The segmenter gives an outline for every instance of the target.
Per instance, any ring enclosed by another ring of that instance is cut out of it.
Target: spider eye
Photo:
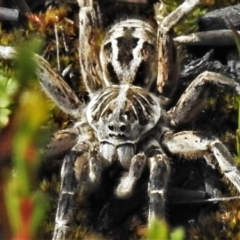
[[[114,130],[114,127],[111,123],[108,127],[109,130],[112,131]]]
[[[126,125],[124,124],[123,123],[120,127],[120,131],[123,132],[126,130]]]

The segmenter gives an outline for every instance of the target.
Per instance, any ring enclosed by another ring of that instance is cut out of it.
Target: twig
[[[0,20],[11,21],[17,22],[19,18],[19,10],[15,9],[6,8],[2,7],[0,7]]]
[[[59,73],[61,69],[60,64],[59,49],[59,39],[58,34],[57,23],[55,23],[54,26],[54,30],[56,42],[56,53],[57,57],[56,55],[57,59],[57,65],[58,71]]]
[[[207,46],[232,46],[236,44],[232,33],[232,30],[228,29],[224,29],[226,30],[217,30],[202,32],[193,33],[188,35],[176,37],[174,40],[176,43],[180,43],[186,45],[193,45],[200,46],[198,45]],[[237,32],[240,33],[240,31]]]
[[[195,203],[200,203],[215,202],[226,201],[224,202],[234,200],[240,200],[240,196],[235,196],[231,197],[220,197],[205,199],[198,200],[188,201],[180,201],[176,203],[180,204],[184,204],[188,203],[186,204]]]

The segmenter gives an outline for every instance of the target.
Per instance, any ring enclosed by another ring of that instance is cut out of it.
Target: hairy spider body
[[[240,85],[233,80],[213,72],[205,72],[200,75],[190,84],[174,107],[169,108],[168,101],[175,91],[178,80],[178,62],[173,37],[172,29],[178,21],[200,4],[200,0],[187,0],[161,22],[156,24],[157,29],[144,21],[132,19],[123,21],[115,25],[109,30],[100,46],[98,42],[97,29],[101,28],[101,18],[96,9],[97,4],[90,0],[78,0],[80,8],[79,15],[79,49],[81,72],[90,99],[87,103],[80,100],[74,92],[59,75],[54,72],[46,61],[37,55],[36,57],[40,64],[38,73],[42,87],[61,109],[75,118],[77,122],[73,128],[64,131],[66,138],[65,143],[71,150],[65,156],[61,172],[61,188],[56,217],[56,222],[53,239],[57,240],[66,237],[72,223],[74,204],[74,197],[78,191],[92,192],[100,185],[102,171],[117,162],[126,173],[119,181],[115,187],[114,192],[118,198],[129,198],[134,191],[137,182],[141,176],[144,169],[149,168],[148,194],[149,205],[148,221],[150,225],[154,218],[164,218],[166,189],[170,171],[170,160],[172,155],[181,155],[190,160],[202,157],[209,163],[213,157],[223,174],[240,193],[240,173],[236,167],[233,158],[224,145],[216,138],[207,134],[194,131],[188,131],[176,132],[179,126],[190,122],[199,110],[205,94],[211,84],[223,88],[234,94],[240,94]],[[50,150],[53,154],[66,148],[62,142],[58,145],[52,144]]]
[[[102,171],[117,162],[126,172],[115,187],[114,192],[115,196],[123,199],[129,198],[133,193],[137,182],[146,167],[150,168],[148,187],[149,206],[148,221],[150,225],[154,218],[164,218],[166,189],[170,172],[169,153],[182,155],[188,159],[204,157],[208,163],[212,154],[225,176],[240,192],[240,174],[235,166],[233,158],[224,145],[216,138],[203,133],[188,131],[175,133],[175,129],[182,124],[190,122],[199,110],[202,101],[202,97],[207,90],[209,85],[215,85],[226,89],[235,94],[240,94],[240,85],[233,80],[216,73],[205,72],[200,75],[191,83],[175,106],[169,109],[167,100],[174,94],[178,80],[178,61],[173,40],[172,28],[178,21],[197,6],[201,2],[197,0],[186,1],[160,23],[157,23],[157,31],[151,25],[140,20],[132,19],[123,21],[114,25],[107,33],[99,49],[97,44],[98,40],[95,30],[101,26],[101,19],[91,0],[78,0],[80,8],[79,15],[79,47],[80,63],[82,76],[90,97],[89,103],[81,102],[67,84],[54,73],[43,59],[38,60],[42,62],[39,72],[42,86],[54,101],[66,112],[77,118],[79,131],[74,133],[76,137],[75,145],[70,152],[64,159],[61,174],[61,189],[57,212],[55,229],[53,239],[60,239],[66,236],[73,217],[74,196],[78,188],[81,191],[92,192],[100,185]],[[153,88],[155,83],[158,88]]]
[[[156,38],[156,33],[151,25],[143,21],[134,19],[130,19],[121,22],[113,26],[107,33],[101,46],[100,57],[100,61],[103,71],[103,80],[107,87],[109,84],[129,84],[140,85],[146,89],[149,89],[151,85],[156,78],[157,74],[157,61]]]
[[[138,142],[156,125],[160,118],[161,114],[161,108],[159,100],[153,95],[141,88],[123,84],[119,85],[113,85],[105,89],[90,102],[86,110],[87,120],[94,130],[97,136],[100,146],[100,151],[104,158],[111,162],[115,158],[119,160],[124,168],[129,169],[132,157],[134,156]]]

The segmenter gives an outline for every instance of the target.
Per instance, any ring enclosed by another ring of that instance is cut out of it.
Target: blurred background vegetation
[[[17,53],[13,63],[14,71],[2,69],[0,70],[1,96],[1,122],[0,137],[1,169],[0,167],[1,213],[0,218],[2,239],[36,239],[36,233],[45,216],[48,205],[48,198],[42,191],[37,188],[37,179],[40,160],[40,149],[47,144],[47,138],[49,134],[49,127],[47,123],[48,117],[49,107],[42,93],[39,89],[36,73],[37,63],[34,59],[34,52],[39,52],[41,45],[40,39],[33,39],[23,45],[17,47]],[[8,168],[9,163],[12,167]],[[5,163],[11,160],[7,165]]]

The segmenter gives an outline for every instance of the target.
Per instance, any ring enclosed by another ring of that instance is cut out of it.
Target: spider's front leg
[[[165,217],[165,207],[166,189],[170,172],[170,168],[169,161],[168,157],[164,154],[158,154],[153,156],[148,159],[148,163],[150,171],[150,174],[148,188],[149,202],[149,206],[148,223],[151,224],[153,220],[157,218],[160,219],[164,219]]]
[[[128,174],[121,179],[115,191],[115,195],[120,198],[127,198],[133,193],[135,185],[137,181],[141,176],[144,169],[146,165],[148,165],[150,172],[148,187],[149,203],[149,207],[148,222],[150,225],[155,218],[161,219],[165,219],[165,205],[166,191],[165,191],[170,173],[170,169],[169,160],[162,150],[159,144],[155,139],[150,137],[144,141],[144,145],[140,147],[146,154],[142,153],[138,153],[132,158],[128,173]]]
[[[145,168],[146,164],[146,157],[144,153],[138,153],[132,158],[128,173],[123,177],[120,180],[120,182],[117,187],[115,191],[115,195],[120,198],[128,198],[132,194],[137,181],[141,176],[144,168]]]
[[[148,157],[147,159],[148,167],[150,172],[148,186],[149,204],[148,221],[149,226],[154,219],[165,219],[165,208],[166,190],[170,173],[170,169],[169,158],[166,156],[159,143],[155,138],[150,137],[144,141],[144,145],[142,146]]]
[[[173,41],[173,27],[185,16],[190,12],[196,8],[200,3],[201,5],[201,0],[186,0],[177,8],[174,11],[164,18],[162,22],[158,22],[157,42],[158,50],[158,66],[157,87],[158,91],[164,96],[168,98],[173,95],[177,86],[178,77],[179,73],[179,66],[176,47]],[[156,20],[158,19],[157,12],[156,13]]]
[[[224,145],[216,138],[210,137],[203,133],[187,131],[174,134],[170,133],[166,133],[163,139],[163,143],[171,154],[177,154],[182,155],[189,159],[193,159],[203,156],[208,162],[210,161],[209,156],[209,152],[213,153],[214,156],[221,171],[228,180],[233,184],[236,189],[240,192],[240,173],[235,164],[233,158],[230,153]]]
[[[70,225],[72,221],[74,213],[74,206],[76,193],[80,191],[80,192],[84,193],[88,192],[89,193],[95,189],[99,183],[102,171],[108,164],[99,153],[99,147],[87,142],[80,142],[75,145],[71,152],[64,158],[64,160],[61,171],[61,181],[60,196],[58,202],[57,211],[55,221],[55,228],[53,238],[54,240],[58,240],[66,238],[70,231]]]

